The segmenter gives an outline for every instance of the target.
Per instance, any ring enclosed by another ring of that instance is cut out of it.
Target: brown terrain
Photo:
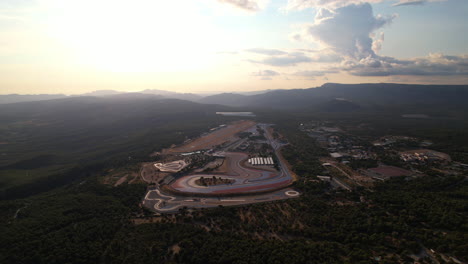
[[[206,135],[193,140],[183,145],[163,150],[163,154],[176,153],[180,153],[196,151],[204,149],[209,149],[215,146],[226,142],[231,140],[234,136],[234,135],[251,127],[255,125],[255,122],[251,121],[247,121],[243,120],[234,122],[225,127],[215,131]]]
[[[104,184],[110,185],[117,186],[126,182],[129,184],[135,183],[139,183],[142,181],[141,180],[138,173],[129,169],[125,169],[122,171],[110,170],[107,175],[101,178],[101,182]]]
[[[151,183],[155,183],[161,180],[165,177],[169,175],[171,175],[171,173],[165,172],[161,172],[154,166],[154,162],[144,163],[141,169],[140,174],[145,182]]]
[[[357,185],[369,187],[373,185],[374,180],[373,180],[369,177],[362,175],[348,166],[345,165],[340,163],[333,159],[329,158],[320,158],[320,162],[323,163],[329,163],[331,164],[333,169],[330,171],[335,172],[335,176],[341,176],[340,179],[349,185],[353,186]]]

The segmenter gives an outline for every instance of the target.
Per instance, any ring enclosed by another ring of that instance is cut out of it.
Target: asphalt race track
[[[201,208],[216,207],[221,205],[226,206],[234,206],[239,205],[281,200],[298,197],[299,193],[291,188],[288,188],[263,194],[250,195],[233,197],[194,197],[176,196],[162,193],[159,189],[155,188],[148,191],[143,202],[144,206],[160,213],[171,213],[178,212],[180,209],[185,207],[190,208]]]
[[[278,189],[278,188],[285,187],[292,183],[292,176],[282,170],[276,173],[264,170],[246,168],[241,165],[242,161],[248,158],[247,154],[229,152],[224,154],[230,163],[231,174],[227,175],[203,174],[189,175],[178,179],[170,185],[173,189],[184,192],[193,193],[218,194],[224,194],[228,193],[235,194],[242,194],[252,192],[261,192]],[[210,178],[214,176],[234,180],[234,183],[230,184],[225,184],[207,187],[198,185],[194,182],[201,177]]]
[[[263,202],[279,200],[299,197],[300,193],[291,188],[287,188],[295,181],[293,177],[279,154],[279,150],[282,145],[273,138],[268,131],[269,124],[259,124],[266,131],[265,136],[268,143],[272,146],[279,161],[279,172],[273,169],[252,167],[245,162],[249,157],[246,153],[238,152],[225,152],[217,154],[224,156],[228,165],[228,172],[224,174],[192,174],[183,176],[177,179],[164,188],[164,193],[158,184],[148,191],[144,199],[143,204],[147,207],[160,213],[177,212],[181,207],[194,208],[213,207],[221,205],[225,206],[229,206]],[[196,184],[196,180],[202,177],[207,178],[213,177],[232,180],[231,183],[208,186],[203,186]]]

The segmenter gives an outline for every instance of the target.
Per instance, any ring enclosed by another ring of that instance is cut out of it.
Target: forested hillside
[[[328,83],[316,88],[283,90],[278,90],[256,95],[246,96],[235,94],[225,94],[215,95],[203,98],[201,102],[206,103],[219,104],[235,106],[243,106],[279,109],[287,109],[320,108],[320,105],[336,98],[345,99],[354,103],[370,107],[399,105],[400,106],[419,106],[446,107],[453,108],[454,106],[463,107],[466,100],[468,100],[468,86],[464,85],[416,85],[394,84],[383,83],[379,84],[342,84]]]
[[[40,185],[45,186],[49,184],[56,187],[59,178],[67,178],[66,183],[75,177],[63,176],[91,164],[97,164],[115,159],[122,160],[135,159],[142,156],[148,156],[151,152],[183,141],[188,137],[194,137],[224,121],[214,113],[230,108],[221,106],[205,105],[174,99],[161,99],[151,96],[119,96],[105,98],[83,97],[0,105],[0,196],[7,198],[11,195],[18,196],[26,187],[28,193],[39,186],[27,186],[37,180],[51,178]]]
[[[109,263],[287,263],[374,263],[376,258],[386,263],[408,262],[410,254],[419,254],[427,248],[467,261],[465,237],[468,230],[467,216],[468,182],[462,178],[456,177],[442,179],[429,177],[410,181],[399,179],[380,184],[373,191],[361,190],[352,193],[342,192],[329,192],[327,184],[302,180],[297,186],[303,193],[302,198],[272,203],[230,208],[207,209],[192,211],[183,210],[177,215],[167,215],[149,218],[146,224],[134,224],[134,214],[142,210],[136,206],[143,194],[144,186],[134,185],[115,187],[104,186],[98,183],[93,174],[83,184],[70,186],[42,195],[20,200],[1,202],[2,214],[0,260],[4,263],[94,263],[98,262]],[[303,153],[311,159],[319,153]],[[428,257],[423,263],[431,263]]]

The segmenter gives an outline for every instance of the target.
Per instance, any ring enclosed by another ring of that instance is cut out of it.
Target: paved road
[[[230,163],[231,170],[228,175],[204,174],[198,174],[181,177],[171,184],[171,187],[179,191],[194,193],[219,194],[232,193],[236,193],[240,194],[247,193],[272,190],[288,186],[292,181],[292,177],[284,172],[283,170],[279,172],[274,172],[263,170],[243,167],[241,163],[249,157],[246,153],[228,152],[224,154]],[[206,187],[197,185],[195,181],[201,177],[210,178],[214,176],[225,179],[229,179],[235,181],[232,183]]]
[[[220,205],[227,206],[231,206],[281,200],[298,197],[299,193],[291,188],[288,188],[264,194],[247,196],[229,197],[208,197],[202,198],[198,197],[186,197],[169,195],[161,193],[158,188],[151,190],[149,190],[143,202],[145,206],[155,211],[163,213],[169,213],[176,212],[183,207],[192,208],[203,208],[216,207]]]
[[[190,175],[180,178],[171,184],[171,187],[179,191],[193,193],[219,194],[234,193],[241,194],[272,190],[287,186],[292,183],[293,178],[284,162],[279,158],[280,171],[276,173],[264,170],[243,167],[241,163],[248,158],[248,154],[235,152],[226,152],[225,155],[230,162],[230,173],[226,175],[202,174]],[[210,178],[214,176],[235,181],[233,183],[206,187],[197,185],[195,181],[201,177]],[[267,141],[273,148],[277,157],[279,157],[279,150],[282,145],[277,142],[272,136],[268,130],[269,124],[260,124],[259,126],[264,130]]]
[[[290,188],[285,188],[292,183],[293,178],[284,162],[280,158],[279,149],[283,146],[274,139],[267,129],[269,124],[259,124],[265,131],[265,135],[268,143],[272,146],[279,161],[280,172],[276,172],[246,167],[242,166],[242,162],[248,158],[248,154],[236,152],[225,152],[224,154],[229,161],[231,172],[227,175],[205,174],[200,174],[188,175],[180,178],[171,184],[171,187],[179,191],[190,193],[205,194],[210,194],[211,196],[203,198],[190,197],[170,195],[162,193],[157,187],[152,190],[149,190],[144,200],[144,205],[159,212],[175,212],[184,207],[194,208],[236,205],[271,201],[298,197],[300,193]],[[232,184],[227,184],[207,187],[194,184],[197,178],[204,177],[209,178],[213,176],[230,179],[234,181]],[[243,196],[231,197],[212,197],[217,194],[224,195],[229,194],[236,195],[243,194]],[[263,194],[248,194],[259,192],[259,191],[268,192]]]
[[[333,177],[332,180],[338,184],[338,185],[347,190],[352,191],[352,189],[349,185],[345,183],[341,180],[340,180],[335,177]],[[334,163],[330,163],[331,166],[335,168],[339,171],[349,179],[355,183],[357,183],[350,175],[335,164]],[[363,185],[358,183],[358,185]]]

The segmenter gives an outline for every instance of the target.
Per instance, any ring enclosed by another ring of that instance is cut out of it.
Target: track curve
[[[232,152],[226,152],[225,155],[230,164],[231,171],[228,175],[205,174],[196,174],[184,176],[178,179],[169,186],[178,191],[191,193],[214,194],[239,194],[252,193],[262,191],[274,190],[282,187],[286,187],[292,183],[293,179],[289,173],[286,170],[282,169],[278,172],[249,168],[242,166],[242,162],[248,158],[248,155],[244,153]],[[232,183],[213,186],[201,186],[196,184],[195,181],[201,177],[209,178],[213,176],[224,179],[229,179],[235,181]]]

